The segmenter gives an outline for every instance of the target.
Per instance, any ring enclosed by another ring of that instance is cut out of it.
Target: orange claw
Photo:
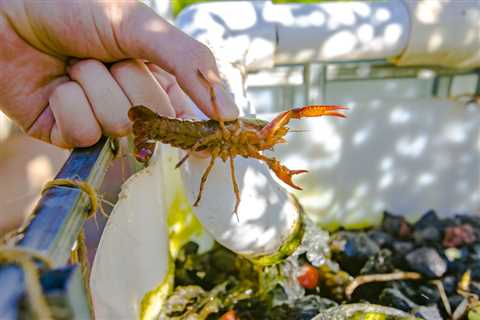
[[[308,172],[308,170],[291,170],[286,167],[280,163],[277,159],[273,158],[269,158],[262,155],[256,155],[257,158],[262,160],[266,162],[269,167],[276,175],[279,179],[293,188],[298,190],[302,190],[301,187],[293,183],[292,179],[294,175]]]
[[[277,130],[287,124],[292,119],[299,119],[305,117],[333,116],[345,118],[346,116],[337,110],[344,110],[348,109],[347,107],[330,105],[312,105],[299,108],[295,108],[281,113],[277,116],[264,127],[261,129],[260,136],[268,140],[274,135]]]
[[[278,178],[290,186],[298,190],[302,190],[303,189],[299,186],[293,183],[292,179],[293,175],[304,173],[308,172],[308,170],[290,170],[283,166],[282,167],[286,170],[274,171]]]

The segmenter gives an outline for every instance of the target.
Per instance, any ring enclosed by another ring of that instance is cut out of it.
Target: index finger
[[[232,94],[223,86],[214,56],[210,50],[203,44],[190,37],[157,15],[154,11],[142,5],[130,8],[129,15],[124,17],[125,21],[122,22],[122,28],[118,33],[120,42],[126,53],[148,61],[157,65],[175,76],[179,84],[185,92],[206,115],[214,119],[227,121],[236,119],[239,114],[238,108],[235,103]],[[212,103],[211,91],[199,77],[199,69],[213,86],[218,107],[217,113]]]

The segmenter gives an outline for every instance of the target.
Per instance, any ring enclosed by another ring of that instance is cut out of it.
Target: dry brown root
[[[355,278],[345,289],[345,293],[348,299],[350,299],[352,295],[356,288],[364,284],[375,282],[383,282],[399,280],[417,280],[421,279],[421,274],[414,272],[406,272],[400,271],[392,273],[384,274],[376,274],[362,275]]]

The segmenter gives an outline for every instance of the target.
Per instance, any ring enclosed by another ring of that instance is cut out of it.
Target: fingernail
[[[233,99],[233,95],[220,85],[216,84],[215,87],[216,99],[219,116],[222,120],[233,120],[237,118],[239,114],[238,108]]]

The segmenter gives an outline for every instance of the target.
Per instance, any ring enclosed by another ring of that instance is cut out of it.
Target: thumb
[[[206,115],[217,120],[232,120],[238,117],[238,109],[231,94],[222,84],[213,54],[206,46],[190,37],[162,18],[142,3],[138,3],[138,5],[130,6],[128,14],[123,15],[120,23],[115,27],[120,28],[116,33],[121,47],[127,54],[137,58],[145,59],[159,66],[175,76],[180,86]]]

